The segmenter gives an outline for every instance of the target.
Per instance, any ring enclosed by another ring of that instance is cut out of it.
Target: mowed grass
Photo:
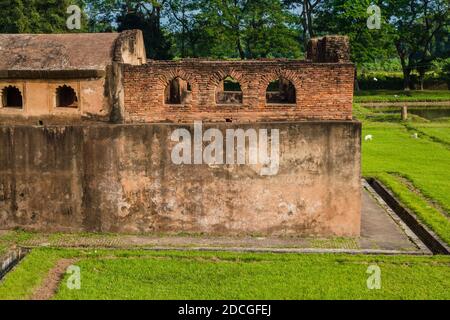
[[[450,145],[450,129],[449,131],[450,125],[449,126],[450,120],[446,121],[448,122],[442,123],[424,123],[414,124],[410,125],[411,129],[423,133],[436,141],[446,144]]]
[[[354,100],[356,103],[373,102],[423,102],[450,101],[450,90],[430,90],[418,91],[414,90],[408,91],[384,90],[365,90],[361,91],[355,92]]]
[[[35,249],[0,285],[0,299],[25,299],[30,297],[59,258],[79,258],[76,264],[81,269],[81,290],[70,290],[66,285],[69,275],[63,278],[53,299],[154,299],[158,300],[189,299],[387,299],[450,299],[450,279],[448,275],[450,268],[450,257],[361,256],[341,255],[248,254],[209,252],[183,252],[59,250],[53,249]],[[381,270],[381,290],[371,290],[367,289],[367,281],[370,276],[367,272],[370,265],[378,265]]]
[[[357,108],[357,115],[363,119],[363,136],[372,135],[373,141],[363,141],[363,175],[367,177],[376,177],[386,184],[402,202],[416,213],[420,219],[435,231],[445,242],[450,243],[450,220],[447,214],[450,210],[450,150],[449,145],[445,143],[450,135],[450,123],[446,122],[429,124],[392,122],[391,115],[386,115],[390,122],[375,122],[365,120],[372,118],[370,112],[363,108]],[[413,138],[414,133],[419,133],[419,139]],[[421,131],[428,132],[425,136]]]

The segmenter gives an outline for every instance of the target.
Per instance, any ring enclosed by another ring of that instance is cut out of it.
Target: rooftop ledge
[[[263,59],[233,60],[234,59],[226,60],[222,60],[202,58],[184,58],[186,59],[172,60],[147,60],[145,64],[136,66],[136,67],[155,64],[174,64],[172,65],[181,64],[294,64],[317,65],[352,65],[353,67],[354,63],[350,61],[342,62],[315,62],[311,60],[307,59],[285,59],[277,58],[271,59],[267,58]]]
[[[84,70],[78,69],[76,70],[0,70],[0,79],[68,79],[91,78],[101,78],[106,76],[106,70],[98,70],[92,69]]]

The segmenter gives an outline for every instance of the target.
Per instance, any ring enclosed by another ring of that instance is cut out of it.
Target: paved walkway
[[[426,252],[429,250],[426,247],[377,194],[367,183],[364,183],[362,219],[362,232],[360,240],[360,247],[363,249],[375,249],[403,251],[405,252],[422,251]]]

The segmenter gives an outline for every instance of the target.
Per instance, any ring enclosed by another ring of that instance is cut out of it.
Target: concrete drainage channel
[[[382,183],[375,179],[366,179],[369,184],[386,203],[411,230],[428,248],[433,254],[437,254],[450,255],[450,248],[432,231],[418,219],[416,215],[402,205],[395,197]]]
[[[15,248],[17,249],[12,249],[7,252],[7,254],[2,257],[0,257],[0,281],[2,280],[7,273],[11,270],[25,257],[29,250],[28,249],[20,248]]]

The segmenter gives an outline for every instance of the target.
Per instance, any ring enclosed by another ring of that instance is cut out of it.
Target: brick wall
[[[197,120],[216,122],[230,121],[235,122],[273,121],[280,120],[352,120],[354,65],[350,63],[313,63],[308,61],[286,60],[216,61],[192,59],[179,61],[149,61],[146,65],[137,66],[123,65],[124,105],[123,118],[125,122],[190,122]],[[266,104],[266,89],[270,82],[281,78],[291,81],[296,90],[296,104]],[[243,104],[221,105],[216,103],[216,95],[220,82],[229,75],[239,81],[243,94]],[[170,81],[178,77],[189,82],[191,90],[191,98],[188,103],[177,105],[166,104],[165,90]]]
[[[339,36],[336,35],[332,36],[327,36],[319,38],[314,38],[309,41],[307,51],[307,59],[315,63],[346,63],[350,62],[350,47],[349,38],[345,36]]]

